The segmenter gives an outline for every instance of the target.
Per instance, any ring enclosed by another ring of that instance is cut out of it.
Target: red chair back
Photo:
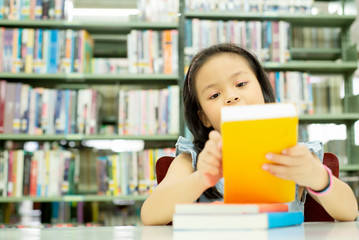
[[[334,222],[334,220],[325,210],[322,206],[318,203],[308,194],[307,193],[306,200],[304,207],[304,221],[307,222]],[[337,177],[338,179],[339,173],[339,162],[337,158],[334,154],[330,153],[324,153],[323,164],[325,165],[332,170],[333,176]]]
[[[168,169],[170,165],[174,159],[174,157],[168,156],[164,156],[160,158],[159,158],[156,163],[156,172],[157,182],[158,184],[163,180],[167,173]]]
[[[305,203],[304,208],[304,222],[334,222],[334,219],[327,213],[323,207],[319,204],[308,194],[307,194]],[[168,169],[174,158],[175,157],[165,156],[158,159],[156,163],[156,167],[157,183],[159,184],[163,179],[166,175]],[[339,163],[337,158],[334,154],[330,153],[325,153],[324,155],[323,164],[327,166],[331,169],[334,176],[338,178],[339,172]]]

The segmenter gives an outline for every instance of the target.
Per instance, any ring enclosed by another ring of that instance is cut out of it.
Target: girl
[[[191,63],[184,83],[183,94],[185,117],[188,127],[194,138],[193,143],[181,137],[177,141],[176,146],[178,154],[169,168],[166,176],[144,203],[141,210],[141,217],[144,225],[155,225],[166,224],[172,221],[175,203],[191,203],[197,200],[201,202],[222,200],[223,186],[221,137],[220,132],[220,111],[222,106],[257,104],[275,102],[274,95],[266,74],[257,59],[250,53],[244,49],[234,44],[218,44],[203,50],[194,56]],[[322,165],[323,153],[321,142],[313,142],[305,144],[300,144],[285,150],[280,154],[269,153],[265,156],[275,164],[264,164],[262,168],[275,176],[296,182],[296,200],[288,204],[291,211],[304,211],[304,204],[307,191],[319,202],[334,219],[344,221],[350,221],[355,219],[358,211],[357,201],[351,189],[347,184],[336,178],[331,176],[330,172]]]

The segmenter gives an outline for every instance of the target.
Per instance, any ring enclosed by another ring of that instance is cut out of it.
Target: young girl
[[[166,224],[172,221],[172,217],[176,203],[208,202],[223,199],[222,156],[220,128],[220,111],[222,106],[260,104],[275,102],[274,95],[266,74],[257,59],[250,53],[244,49],[234,44],[219,44],[203,50],[194,56],[191,63],[184,83],[183,94],[186,122],[194,138],[193,143],[184,138],[180,137],[176,143],[177,155],[169,168],[166,176],[144,203],[141,210],[141,217],[144,225],[155,225]],[[264,164],[262,168],[277,177],[295,181],[297,186],[295,201],[289,203],[290,211],[304,211],[304,204],[307,192],[320,203],[334,219],[344,221],[350,221],[356,218],[358,210],[358,205],[355,197],[350,187],[345,183],[334,177],[330,178],[330,171],[322,165],[323,157],[322,145],[318,141],[305,144],[300,144],[285,150],[280,154],[269,153],[265,156],[275,164]]]

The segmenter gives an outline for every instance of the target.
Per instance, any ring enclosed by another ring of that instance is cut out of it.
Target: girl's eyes
[[[242,87],[246,85],[248,83],[246,82],[241,82],[236,85],[238,87]]]
[[[218,97],[219,95],[219,93],[217,93],[212,95],[211,94],[210,99],[214,99]]]
[[[241,82],[237,84],[236,87],[242,87],[246,85],[248,83],[246,82]],[[212,95],[211,94],[210,99],[214,99],[218,97],[220,94],[221,93],[216,93]]]

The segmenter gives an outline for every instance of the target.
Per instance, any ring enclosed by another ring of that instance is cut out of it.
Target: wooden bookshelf
[[[354,122],[358,120],[359,118],[359,113],[345,113],[341,114],[316,114],[308,115],[310,114],[304,115],[300,115],[298,120],[302,123],[333,123],[340,124],[350,122]]]
[[[64,195],[66,196],[44,197],[27,196],[19,197],[1,197],[0,199],[0,203],[13,202],[20,202],[30,200],[28,201],[41,202],[109,202],[117,200],[128,200],[139,201],[143,201],[149,196],[143,195],[124,195],[114,196],[94,195]]]
[[[324,48],[314,48],[310,49],[306,48],[290,48],[290,54],[292,59],[301,60],[311,59],[316,60],[335,60],[341,57],[341,49],[339,48],[334,48],[330,49]]]
[[[349,62],[338,62],[338,63],[331,61],[317,61],[310,60],[306,61],[292,61],[285,63],[269,62],[265,62],[263,65],[266,70],[277,71],[304,71],[312,73],[337,73],[354,72],[357,67],[357,62],[353,61]]]
[[[91,32],[109,32],[113,33],[124,32],[128,32],[133,29],[150,29],[155,30],[174,29],[178,29],[178,23],[150,22],[135,21],[123,22],[116,21],[112,22],[83,22],[75,21],[53,20],[0,20],[0,26],[14,28],[20,27],[23,28],[40,28],[63,29],[83,29],[87,30]]]
[[[156,141],[176,141],[179,135],[131,135],[127,136],[115,135],[94,135],[74,134],[70,134],[66,135],[62,134],[48,134],[40,135],[18,134],[0,134],[0,140],[5,140],[28,141],[54,141],[69,140],[73,141],[92,140],[115,140],[119,139],[126,140],[133,140]]]
[[[177,84],[178,79],[178,75],[160,74],[91,74],[73,73],[65,74],[61,73],[51,74],[20,73],[12,73],[2,72],[0,75],[0,79],[5,79],[9,81],[19,81],[31,83],[33,82],[38,83],[36,82],[57,83],[80,83],[95,84],[93,83],[102,84],[107,84],[124,83],[133,85],[140,84],[165,84],[169,85],[173,84]]]
[[[319,26],[342,27],[348,27],[355,21],[356,17],[355,15],[346,15],[324,14],[313,15],[305,14],[296,14],[268,13],[258,13],[228,12],[220,11],[212,12],[192,11],[188,11],[183,15],[187,18],[194,18],[214,20],[232,20],[255,21],[284,21],[288,22],[297,26],[314,26],[319,27]]]

